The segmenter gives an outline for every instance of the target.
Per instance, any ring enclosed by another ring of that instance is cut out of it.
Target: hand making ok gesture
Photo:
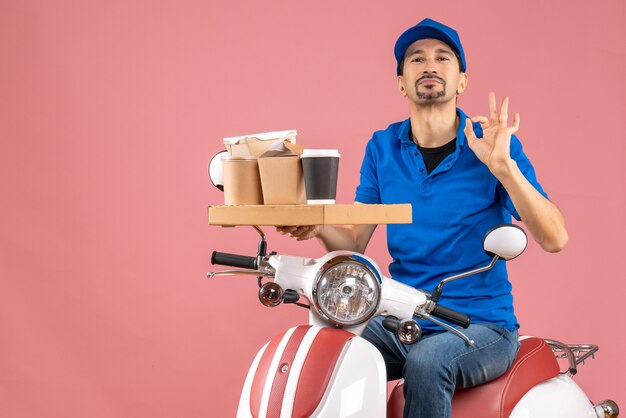
[[[513,126],[508,126],[508,97],[504,98],[501,108],[499,113],[497,110],[495,92],[489,93],[489,99],[490,119],[483,116],[477,116],[471,119],[466,119],[466,124],[464,130],[469,146],[481,162],[482,161],[496,177],[500,171],[506,169],[507,165],[512,161],[510,157],[510,145],[511,135],[519,130],[520,117],[518,113],[515,114]],[[483,132],[483,138],[477,138],[474,133],[472,126],[472,122],[480,122]]]

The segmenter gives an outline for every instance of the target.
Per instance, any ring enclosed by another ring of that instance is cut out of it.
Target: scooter
[[[517,225],[501,225],[490,230],[484,237],[483,248],[492,261],[483,267],[447,277],[430,293],[407,286],[383,275],[377,264],[368,256],[348,251],[333,251],[317,259],[267,253],[267,242],[262,230],[255,226],[261,237],[256,256],[212,252],[211,263],[239,268],[206,273],[209,278],[232,275],[252,275],[258,278],[260,302],[269,308],[283,304],[295,304],[309,310],[309,324],[294,327],[276,336],[261,348],[252,363],[244,383],[237,414],[237,418],[312,417],[386,417],[391,418],[402,417],[404,402],[401,380],[388,398],[385,365],[382,356],[374,346],[360,336],[369,320],[376,316],[384,316],[383,326],[405,344],[413,344],[420,339],[422,332],[417,319],[430,321],[449,331],[469,345],[475,343],[461,331],[471,323],[468,316],[438,303],[446,283],[488,270],[499,260],[513,260],[525,250],[528,236]],[[594,355],[598,347],[590,344],[571,345],[552,340],[524,336],[515,362],[504,375],[486,384],[456,391],[452,403],[452,417],[573,418],[606,418],[619,416],[619,406],[611,399],[594,405],[571,377],[577,372],[579,364]],[[568,361],[567,370],[561,371],[557,357]]]

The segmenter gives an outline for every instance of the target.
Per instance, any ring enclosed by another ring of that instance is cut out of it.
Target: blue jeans
[[[405,379],[404,391],[405,399],[404,418],[447,418],[451,416],[451,401],[455,388],[465,388],[478,385],[494,379],[505,373],[513,362],[519,348],[518,333],[494,324],[472,324],[466,329],[458,328],[476,343],[473,347],[468,346],[465,341],[447,331],[433,333],[425,335],[417,343],[407,346],[399,342],[394,334],[384,329],[382,325],[382,317],[376,317],[370,321],[362,336],[376,346],[382,354],[386,364],[388,380]]]

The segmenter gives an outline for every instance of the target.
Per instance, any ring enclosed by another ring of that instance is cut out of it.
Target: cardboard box
[[[304,150],[298,145],[285,140],[282,142],[278,142],[274,144],[264,153],[258,158],[258,162],[264,205],[302,204],[306,203],[306,195],[305,191],[302,167],[300,156]]]
[[[223,142],[231,157],[259,157],[269,149],[271,145],[277,141],[288,141],[295,144],[297,132],[296,130],[287,130],[245,135],[236,137],[223,138]]]
[[[412,222],[411,204],[378,205],[353,204],[332,204],[328,205],[256,205],[234,206],[209,206],[208,212],[209,225],[222,225],[226,226],[243,225],[268,225],[277,226],[334,224],[339,225],[362,224],[400,224]]]

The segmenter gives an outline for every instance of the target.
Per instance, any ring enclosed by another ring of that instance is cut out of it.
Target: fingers
[[[312,225],[305,226],[277,226],[276,230],[283,235],[289,234],[292,237],[299,241],[303,240],[307,240],[312,238],[316,235],[317,231],[316,226]]]
[[[308,232],[298,236],[294,236],[292,235],[296,240],[297,241],[303,241],[308,240],[314,237],[315,236],[311,231]]]
[[[508,97],[505,97],[502,104],[500,112],[499,120],[502,125],[506,127],[508,120],[508,105],[509,101]]]
[[[297,241],[301,241],[310,239],[316,236],[317,232],[317,230],[315,226],[299,226],[295,231],[291,233],[291,236],[297,240]]]
[[[472,122],[476,122],[480,123],[481,127],[484,129],[488,128],[490,125],[489,120],[487,117],[478,115],[472,118],[471,119]]]
[[[288,234],[296,230],[298,228],[295,226],[276,226],[276,230],[283,235]]]
[[[490,119],[493,124],[495,124],[498,122],[497,113],[497,107],[495,93],[490,91],[489,98]]]
[[[520,117],[519,113],[515,113],[513,125],[511,129],[511,133],[514,133],[518,131],[519,129],[520,121]]]
[[[472,148],[474,143],[477,139],[474,132],[472,125],[472,121],[468,118],[465,122],[464,132],[470,148]]]
[[[302,228],[308,228],[308,226],[277,226],[276,228],[277,232],[281,233],[282,235],[291,234],[299,234],[298,230],[300,229],[300,234],[302,231],[301,227]]]
[[[508,123],[508,112],[509,100],[508,96],[504,97],[499,114],[497,111],[496,97],[494,92],[490,92],[489,97],[490,119],[488,120],[482,116],[477,116],[471,119],[474,121],[478,121],[484,129],[490,126],[489,124],[485,124],[484,121],[493,124],[499,124],[506,127]],[[512,132],[516,132],[519,128],[520,118],[519,113],[516,113],[514,117],[513,126],[509,128]]]

